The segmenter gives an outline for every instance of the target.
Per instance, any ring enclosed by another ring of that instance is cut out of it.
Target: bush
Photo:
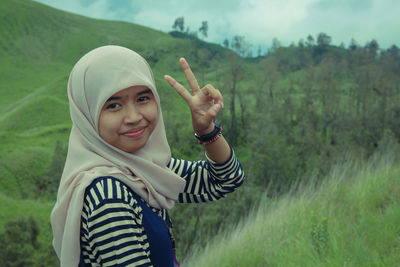
[[[31,216],[28,218],[21,218],[15,221],[10,221],[6,223],[4,232],[0,234],[0,265],[3,266],[13,267],[26,266],[32,266],[34,263],[34,256],[39,248],[39,244],[37,240],[39,233],[39,228],[37,223],[35,219]]]

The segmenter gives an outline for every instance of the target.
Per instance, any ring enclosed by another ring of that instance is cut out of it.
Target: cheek
[[[113,137],[114,135],[118,133],[119,128],[119,124],[118,120],[109,114],[102,114],[100,115],[99,124],[99,134],[104,140],[109,141],[109,139]]]
[[[155,128],[156,122],[157,124],[159,114],[158,113],[158,108],[157,104],[154,104],[152,108],[150,109],[149,114],[149,120],[151,120],[154,125]]]

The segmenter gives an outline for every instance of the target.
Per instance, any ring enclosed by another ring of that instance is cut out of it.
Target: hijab
[[[68,152],[58,191],[56,203],[51,214],[51,223],[53,231],[53,245],[60,260],[60,266],[75,266],[79,265],[80,249],[80,220],[86,187],[95,179],[102,176],[113,176],[129,187],[152,207],[168,209],[172,208],[185,184],[184,179],[178,176],[166,167],[171,157],[171,153],[166,137],[159,97],[152,72],[145,59],[135,52],[123,47],[110,45],[97,48],[84,55],[73,68],[69,77],[68,86],[68,94],[72,124],[69,140]],[[98,131],[98,125],[99,115],[103,105],[111,96],[119,91],[135,85],[140,85],[148,87],[154,95],[158,106],[158,117],[156,125],[145,146],[137,152],[129,153],[121,150],[109,144],[100,137]]]

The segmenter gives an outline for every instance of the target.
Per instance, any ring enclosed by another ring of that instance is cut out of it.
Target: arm
[[[187,183],[183,193],[179,194],[179,202],[203,202],[218,199],[233,191],[242,184],[244,177],[244,173],[240,164],[231,148],[223,136],[220,136],[216,141],[203,143],[208,161],[203,161],[191,162],[182,160],[172,159],[168,166],[179,175],[186,179]],[[196,134],[201,136],[212,132],[215,126],[214,119],[223,106],[223,97],[219,91],[209,84],[200,89],[196,79],[185,59],[181,58],[180,63],[183,71],[191,89],[192,94],[183,86],[170,76],[166,75],[165,79],[187,103],[191,112],[193,129]]]
[[[181,66],[191,89],[192,94],[183,86],[170,76],[166,75],[165,79],[187,103],[191,112],[193,129],[196,134],[203,135],[210,133],[215,128],[214,119],[223,106],[223,98],[219,90],[216,89],[210,84],[200,89],[196,79],[185,59],[181,57],[180,62]],[[207,143],[203,144],[207,155],[210,159],[218,163],[225,163],[231,155],[231,149],[223,136],[222,136],[217,140],[210,144]]]
[[[202,144],[205,149],[205,152],[208,158],[217,163],[223,163],[227,161],[230,157],[232,152],[230,146],[225,139],[223,135],[221,135],[217,140],[211,143],[206,142]],[[204,133],[205,134],[209,133],[214,130],[215,124],[213,121],[210,125],[211,129],[207,129]]]
[[[234,191],[242,184],[245,177],[243,170],[240,163],[236,157],[233,149],[231,154],[227,161],[222,163],[213,162],[210,158],[206,161],[188,161],[180,159],[172,158],[168,165],[169,168],[186,180],[186,185],[183,192],[179,196],[179,202],[183,203],[202,202],[213,201],[225,196]]]

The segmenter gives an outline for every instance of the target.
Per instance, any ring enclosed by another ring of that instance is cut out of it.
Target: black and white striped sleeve
[[[183,192],[179,196],[179,202],[183,203],[204,202],[216,200],[232,192],[242,184],[245,177],[243,169],[239,161],[232,150],[231,156],[226,162],[221,164],[213,162],[209,158],[205,161],[188,161],[180,159],[172,158],[168,165],[168,167],[180,176],[186,179],[186,185]]]
[[[112,178],[102,178],[95,181],[86,191],[83,209],[81,219],[81,261],[83,260],[86,266],[151,266],[149,246],[142,222],[142,211],[140,207],[124,185],[117,180]]]

